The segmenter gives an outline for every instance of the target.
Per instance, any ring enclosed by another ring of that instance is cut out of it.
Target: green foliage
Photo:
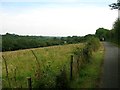
[[[73,54],[78,56],[82,57],[83,61],[85,58],[85,61],[89,62],[90,59],[92,55],[92,52],[94,52],[98,50],[100,46],[100,42],[98,38],[91,36],[93,37],[90,37],[84,47],[85,48],[81,48],[77,47],[73,52]]]
[[[77,71],[78,72],[74,74],[78,74],[80,77],[81,78],[82,78],[80,74],[81,73],[77,73],[82,70],[80,69],[82,68],[91,62],[92,62],[93,53],[97,51],[97,49],[98,51],[100,47],[100,43],[99,39],[94,36],[90,36],[90,37],[83,48],[77,47],[76,48],[75,50],[74,48],[73,55],[74,53],[74,58],[78,57],[77,58],[76,60],[75,58],[74,65],[76,62],[77,69],[76,67]]]
[[[109,30],[102,28],[97,29],[95,35],[101,40],[102,37],[104,37],[106,41],[110,41],[115,43],[119,45],[120,45],[120,20],[118,19],[114,22],[113,27],[113,29]]]
[[[54,45],[58,45],[64,43],[62,42],[61,42],[60,38],[58,38],[55,40],[54,41],[54,37],[49,37],[35,36],[21,36],[13,34],[11,34],[7,33],[6,35],[2,35],[2,43],[3,41],[2,51],[10,51],[22,49],[27,49],[31,48],[44,47]]]
[[[68,81],[70,80],[68,80],[65,68],[64,66],[63,68],[60,72],[60,74],[56,76],[56,84],[55,88],[58,88],[65,89],[69,88],[69,82]]]
[[[82,37],[74,36],[70,37],[72,36],[64,37],[49,37],[45,36],[47,37],[41,36],[18,36],[20,35],[6,33],[5,35],[2,35],[2,45],[3,43],[2,47],[2,51],[12,51],[22,49],[36,48],[40,47],[44,47],[58,45],[68,44],[72,44],[79,43],[84,41],[84,38]]]
[[[102,66],[101,68],[104,58],[103,60],[104,56],[104,49],[103,45],[101,46],[100,46],[99,50],[95,52],[93,52],[93,54],[91,58],[91,62],[90,63],[86,63],[79,71],[79,77],[72,81],[70,85],[71,88],[87,88],[91,89],[95,88],[99,88],[101,75],[102,70]]]
[[[102,28],[98,28],[96,31],[95,35],[96,35],[101,41],[103,37],[105,40],[108,40],[108,35],[107,35],[109,32],[109,30]]]
[[[86,45],[86,48],[90,48],[88,49],[95,51],[99,49],[100,45],[100,43],[99,39],[95,37],[91,37],[88,41]]]
[[[84,36],[85,41],[87,41],[91,38],[96,36],[93,34],[89,34]]]
[[[114,35],[115,37],[114,36],[116,43],[120,45],[120,20],[118,19],[117,19],[114,24],[113,27],[114,31]]]
[[[73,54],[76,55],[81,56],[83,51],[83,48],[79,47],[77,47],[73,50]]]

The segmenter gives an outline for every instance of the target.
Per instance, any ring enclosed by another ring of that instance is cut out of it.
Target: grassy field
[[[30,49],[22,50],[7,52],[3,52],[2,55],[2,74],[3,88],[26,88],[28,87],[27,82],[27,77],[31,77],[32,79],[32,87],[54,88],[56,84],[56,77],[60,75],[62,69],[65,68],[65,72],[68,80],[70,80],[70,61],[72,53],[77,47],[83,48],[84,46],[84,44],[80,43],[82,44],[74,44],[58,46],[54,46],[42,48]],[[93,55],[90,61],[90,63],[86,63],[78,72],[79,73],[76,77],[75,74],[76,73],[73,73],[76,78],[75,78],[71,81],[69,81],[69,84],[71,88],[94,88],[99,87],[100,80],[101,70],[104,54],[104,48],[102,44],[99,50],[95,52],[93,52]],[[62,81],[61,79],[60,83]]]
[[[54,46],[42,48],[30,49],[22,50],[7,52],[3,52],[2,55],[2,74],[3,88],[9,88],[7,87],[16,88],[26,88],[27,86],[27,77],[31,77],[32,79],[32,87],[38,87],[37,83],[38,84],[42,86],[48,88],[46,87],[51,87],[51,88],[55,86],[55,84],[56,76],[59,75],[60,71],[63,67],[66,67],[66,70],[67,78],[69,78],[70,68],[70,55],[71,55],[73,50],[77,47],[81,47],[81,48],[85,45],[81,44],[70,44],[72,45]]]

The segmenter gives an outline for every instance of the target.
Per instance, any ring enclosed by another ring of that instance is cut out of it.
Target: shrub
[[[86,47],[92,50],[93,51],[97,51],[98,50],[100,46],[100,42],[98,38],[94,37],[91,37],[88,41]]]
[[[88,62],[89,62],[90,59],[92,55],[93,50],[94,52],[98,50],[100,46],[100,42],[98,38],[94,37],[93,37],[89,38],[89,39],[85,45],[84,48],[79,48],[78,46],[75,50],[74,48],[73,54],[79,56],[77,57],[82,57],[82,59]]]
[[[66,72],[65,67],[59,72],[61,73],[57,76],[56,77],[56,88],[58,88],[65,89],[69,87],[68,82],[68,80]]]

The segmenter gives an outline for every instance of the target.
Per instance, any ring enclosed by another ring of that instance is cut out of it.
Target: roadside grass
[[[94,52],[92,57],[90,63],[88,63],[80,69],[79,73],[79,77],[71,82],[70,86],[72,87],[70,88],[99,88],[101,75],[102,71],[102,65],[104,58],[103,60],[104,56],[104,48],[101,42],[101,46],[98,51]]]

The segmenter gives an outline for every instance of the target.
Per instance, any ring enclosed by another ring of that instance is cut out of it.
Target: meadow
[[[13,51],[3,52],[2,55],[2,84],[3,88],[26,88],[28,87],[27,82],[27,77],[31,77],[32,81],[32,87],[38,88],[39,87],[47,88],[51,88],[55,87],[56,83],[56,78],[60,73],[63,68],[67,69],[66,70],[66,78],[70,78],[70,62],[71,56],[73,53],[74,49],[78,48],[76,47],[83,48],[84,46],[84,44],[82,43],[78,44],[72,44],[66,45],[52,46],[43,48],[29,49]]]
[[[100,77],[102,70],[102,64],[104,56],[104,48],[102,43],[100,43],[98,38],[92,37],[85,43],[73,44],[60,45],[47,47],[41,48],[37,48],[21,50],[4,52],[2,54],[2,84],[3,88],[26,88],[30,87],[35,88],[94,88],[99,87],[100,81]],[[29,80],[31,79],[32,81]]]

